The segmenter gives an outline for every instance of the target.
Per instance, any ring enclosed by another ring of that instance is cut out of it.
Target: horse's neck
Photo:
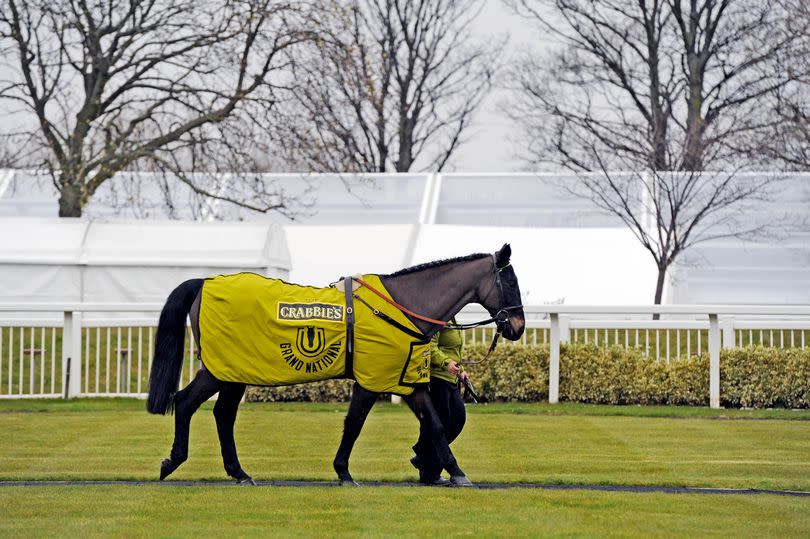
[[[394,277],[383,277],[383,284],[390,293],[393,299],[411,311],[429,318],[446,321],[453,317],[465,306],[476,298],[476,289],[480,282],[483,274],[489,272],[491,264],[490,259],[483,258],[469,261],[456,262]],[[440,329],[435,325],[409,316],[409,318],[424,334],[431,335]]]

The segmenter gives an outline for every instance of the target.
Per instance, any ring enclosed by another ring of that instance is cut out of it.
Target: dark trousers
[[[462,431],[466,421],[466,410],[461,396],[459,383],[450,383],[436,378],[430,381],[429,394],[433,405],[442,424],[448,444],[452,443]],[[416,453],[421,463],[421,475],[428,477],[437,477],[441,472],[441,467],[434,462],[435,458],[431,458],[430,444],[424,439],[424,434],[420,434],[420,437],[413,449]]]

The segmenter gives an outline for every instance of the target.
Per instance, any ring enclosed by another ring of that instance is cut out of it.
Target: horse
[[[164,480],[188,458],[190,419],[202,403],[218,393],[213,412],[215,418],[225,472],[239,484],[254,485],[253,479],[243,469],[238,459],[233,430],[239,404],[251,379],[222,380],[215,377],[206,365],[206,334],[201,334],[200,313],[206,279],[191,279],[181,284],[169,295],[160,315],[148,391],[147,409],[150,413],[165,414],[173,410],[175,415],[175,434],[169,457],[160,462],[160,480]],[[519,340],[524,330],[525,320],[517,277],[510,261],[511,247],[506,243],[497,253],[476,254],[422,264],[377,277],[391,297],[385,300],[394,305],[415,330],[403,326],[408,324],[387,320],[401,331],[408,331],[423,344],[466,305],[476,303],[484,307],[492,318],[481,323],[495,322],[498,335],[510,340]],[[448,446],[442,426],[428,395],[426,383],[413,383],[403,398],[420,422],[420,436],[429,441],[428,458],[450,473],[452,485],[472,486]],[[340,485],[357,485],[349,471],[349,457],[365,421],[379,394],[360,383],[350,367],[342,377],[355,379],[341,439],[333,464]],[[182,367],[187,316],[190,320],[197,354],[203,366],[186,387],[178,391],[179,378]],[[354,312],[371,306],[354,292],[354,280],[348,277],[343,280],[347,307],[355,298]],[[238,340],[249,336],[236,334],[236,330],[225,325],[223,330],[228,338]],[[374,307],[374,315],[384,316]],[[354,310],[346,308],[347,318]],[[314,342],[311,330],[308,343]]]

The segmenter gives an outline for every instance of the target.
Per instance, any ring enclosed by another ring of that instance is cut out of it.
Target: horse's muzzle
[[[521,338],[525,329],[525,318],[520,315],[511,315],[501,326],[503,337],[511,341],[515,341]]]

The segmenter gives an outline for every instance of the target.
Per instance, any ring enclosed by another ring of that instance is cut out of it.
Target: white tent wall
[[[414,225],[354,225],[332,226],[302,226],[285,226],[293,267],[290,273],[290,280],[295,283],[316,286],[326,286],[343,276],[361,273],[389,273],[410,265],[409,246],[413,240],[413,235],[418,227]]]
[[[479,252],[495,252],[505,243],[510,243],[513,253],[512,260],[519,279],[524,305],[536,305],[564,300],[566,304],[619,305],[652,303],[655,289],[656,271],[651,257],[627,228],[591,228],[586,235],[580,229],[554,228],[483,227],[444,225],[422,226],[413,257],[415,263]]]
[[[448,225],[378,225],[330,227],[310,226],[287,226],[293,264],[290,280],[302,284],[324,286],[344,275],[358,273],[388,273],[415,264],[483,252],[495,252],[505,243],[511,243],[514,266],[519,276],[524,304],[540,304],[564,299],[566,303],[593,304],[644,304],[652,302],[656,277],[655,266],[650,256],[627,228],[590,229],[588,235],[574,229],[553,228],[483,227]]]
[[[284,230],[279,225],[259,222],[245,223],[162,221],[85,221],[70,219],[28,218],[2,218],[0,222],[0,300],[27,302],[163,302],[175,286],[187,279],[234,272],[250,271],[273,277],[288,278],[291,265]]]

